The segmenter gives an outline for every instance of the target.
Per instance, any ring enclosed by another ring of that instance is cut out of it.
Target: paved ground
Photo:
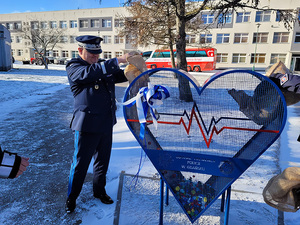
[[[73,102],[73,98],[67,85],[63,89],[51,94],[44,93],[45,97],[43,100],[35,102],[27,108],[22,108],[17,106],[15,112],[8,114],[6,120],[0,122],[1,145],[6,149],[19,154],[30,158],[30,165],[24,175],[14,180],[1,180],[0,189],[0,224],[69,224],[80,224],[84,209],[78,209],[77,212],[71,215],[66,215],[64,208],[66,197],[69,171],[73,153],[73,134],[69,127],[69,122],[72,116]],[[93,200],[92,191],[82,192],[81,201],[85,202]],[[85,186],[91,187],[92,177],[88,174]],[[124,83],[123,87],[117,87],[117,92],[122,96],[126,85]],[[32,93],[29,95],[38,95],[42,93]]]

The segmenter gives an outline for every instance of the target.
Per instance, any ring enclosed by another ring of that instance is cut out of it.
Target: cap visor
[[[86,49],[89,53],[94,54],[99,54],[103,51],[100,49],[94,50],[90,49]]]

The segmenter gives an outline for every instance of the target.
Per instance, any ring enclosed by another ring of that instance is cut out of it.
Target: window
[[[115,52],[115,57],[121,57],[123,54],[123,52]]]
[[[200,34],[200,44],[208,43],[212,43],[212,34]]]
[[[19,30],[21,30],[22,26],[21,28],[21,22],[18,22],[14,23],[14,29]]]
[[[60,38],[60,42],[63,43],[67,43],[68,41],[68,37],[66,36],[61,36]]]
[[[71,51],[71,57],[73,58],[77,58],[78,56],[78,51]]]
[[[251,63],[254,63],[254,60],[256,64],[257,63],[261,64],[265,63],[265,58],[266,54],[262,53],[258,53],[256,54],[252,53],[251,56]]]
[[[217,63],[227,63],[228,61],[228,53],[218,53],[217,56]]]
[[[9,30],[13,30],[13,23],[6,23],[6,28]]]
[[[77,28],[77,20],[71,20],[70,23],[70,28]]]
[[[209,15],[210,14],[205,14],[207,15],[202,15],[202,20],[204,24],[212,24],[214,20],[214,15],[213,14]]]
[[[257,11],[256,14],[255,22],[265,22],[270,21],[271,13],[271,11],[269,10],[267,11]]]
[[[12,49],[12,56],[15,56],[16,52],[15,54],[15,49]]]
[[[286,58],[286,54],[271,54],[271,57],[270,64],[274,64],[278,61],[280,60],[281,61],[284,63]]]
[[[244,53],[234,53],[232,57],[232,63],[246,63],[246,54]]]
[[[227,24],[232,22],[232,14],[230,13],[225,14],[227,15],[221,14],[219,15],[218,19],[218,23]]]
[[[23,56],[23,50],[22,49],[18,49],[17,52],[17,56]]]
[[[102,27],[111,27],[111,19],[102,19]]]
[[[60,21],[60,28],[67,28],[67,21]]]
[[[187,33],[186,38],[186,43],[190,43],[189,44],[197,42],[196,41],[196,35],[188,35]]]
[[[234,43],[248,43],[248,33],[235,33],[234,38]]]
[[[275,32],[273,38],[273,43],[287,43],[288,41],[289,36],[289,32]]]
[[[114,36],[114,43],[116,44],[120,44],[124,43],[124,38],[119,36]]]
[[[50,21],[50,28],[57,28],[57,22],[55,21]]]
[[[124,20],[122,19],[116,19],[114,20],[115,22],[114,26],[117,27],[123,27],[124,25]]]
[[[41,21],[41,28],[43,29],[47,29],[47,22],[43,21],[42,23]]]
[[[126,38],[126,44],[135,44],[136,43],[136,39],[137,39],[136,35],[132,34],[131,35],[127,35]]]
[[[70,36],[70,43],[76,43],[76,36]]]
[[[238,12],[237,15],[236,19],[236,23],[240,23],[249,22],[250,20],[250,12]]]
[[[31,28],[34,29],[38,29],[39,27],[39,22],[31,22]]]
[[[216,43],[218,44],[223,43],[229,43],[229,35],[231,34],[217,34],[217,39]]]
[[[16,36],[16,43],[22,43],[22,37],[20,36]]]
[[[79,23],[80,28],[88,28],[88,20],[80,20]]]
[[[112,52],[103,52],[103,55],[104,59],[111,59],[112,57]]]
[[[98,19],[91,19],[91,27],[94,28],[99,28],[100,26],[100,20]]]
[[[51,56],[50,53],[49,49],[48,51],[47,49],[46,54],[47,57]]]
[[[268,33],[254,33],[253,36],[253,43],[267,43],[268,35]]]
[[[158,51],[154,52],[154,53],[152,57],[155,58],[170,58],[170,53],[168,50],[167,52],[161,51]]]
[[[295,38],[295,42],[298,43],[300,42],[300,32],[296,32]]]
[[[276,12],[276,17],[275,21],[277,22],[281,21],[281,16],[279,11]]]
[[[110,44],[111,42],[111,36],[110,35],[106,35],[104,36],[103,37],[103,44]]]
[[[69,55],[68,51],[64,50],[62,50],[62,57],[68,58],[69,56]]]
[[[199,51],[186,51],[186,57],[208,57],[206,52],[203,50]],[[169,56],[170,58],[170,55]]]
[[[15,41],[14,36],[11,36],[11,42],[13,43]]]
[[[53,52],[53,57],[59,57],[58,50],[53,50],[53,51],[52,54]]]

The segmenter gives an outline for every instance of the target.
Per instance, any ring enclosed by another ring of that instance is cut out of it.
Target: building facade
[[[209,28],[198,33],[187,33],[187,47],[202,47],[209,46],[217,49],[217,68],[243,68],[259,70],[264,70],[279,59],[289,68],[295,72],[300,71],[300,27],[298,23],[294,24],[292,29],[288,30],[280,20],[279,14],[274,11],[259,11],[251,9],[245,9],[240,11],[229,13],[223,20],[223,26],[218,25],[216,21],[221,21],[208,11],[203,11],[200,15],[203,22],[202,26]],[[102,46],[103,52],[100,57],[105,58],[109,58],[116,57],[132,50],[147,51],[154,50],[158,46],[149,46],[146,48],[140,45],[137,49],[132,46],[132,40],[118,36],[118,29],[125,25],[120,16],[130,16],[125,7],[110,8],[84,9],[73,10],[40,12],[5,14],[0,14],[0,22],[10,30],[12,39],[12,53],[16,60],[24,61],[29,60],[34,54],[31,42],[22,37],[22,27],[29,26],[33,29],[38,27],[46,29],[49,28],[59,28],[64,29],[64,33],[61,37],[59,42],[52,51],[47,52],[48,56],[65,59],[77,56],[77,44],[74,37],[81,35],[100,35],[103,39]],[[261,0],[261,6],[279,9],[300,9],[300,2],[297,0],[289,0],[285,1],[275,0]]]

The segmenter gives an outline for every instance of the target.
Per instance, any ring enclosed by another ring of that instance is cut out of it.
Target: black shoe
[[[106,194],[101,194],[103,195],[94,195],[94,197],[100,199],[102,203],[107,204],[113,204],[114,202],[111,198],[111,197]]]
[[[68,199],[67,200],[65,205],[65,209],[68,214],[72,213],[75,209],[76,207],[76,200]]]

